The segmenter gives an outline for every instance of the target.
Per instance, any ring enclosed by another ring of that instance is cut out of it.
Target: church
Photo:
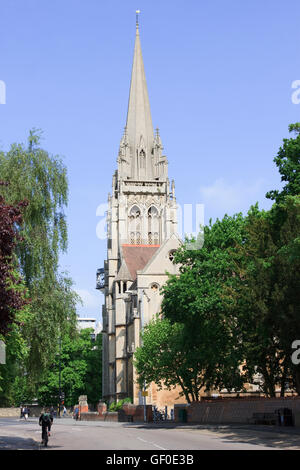
[[[112,179],[112,190],[108,197],[107,226],[107,258],[103,267],[97,271],[97,288],[103,292],[105,299],[102,312],[103,326],[103,383],[102,399],[110,402],[130,397],[135,404],[142,404],[142,392],[139,388],[133,361],[133,355],[137,347],[141,345],[141,334],[145,325],[159,312],[162,300],[160,289],[168,278],[168,274],[178,274],[178,268],[173,262],[174,253],[181,243],[177,230],[177,210],[174,181],[170,182],[168,176],[168,161],[163,152],[162,141],[158,129],[153,130],[150,107],[141,48],[139,26],[137,20],[133,62],[126,123],[120,145],[117,160],[117,168]],[[162,406],[174,404],[174,398],[179,396],[177,391],[158,391],[155,385],[151,384],[147,391],[146,402],[153,405]]]

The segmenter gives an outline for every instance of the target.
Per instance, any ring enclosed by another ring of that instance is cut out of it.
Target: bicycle
[[[44,428],[42,431],[42,442],[41,444],[45,446],[46,447],[47,447],[50,435],[50,433],[47,428]]]

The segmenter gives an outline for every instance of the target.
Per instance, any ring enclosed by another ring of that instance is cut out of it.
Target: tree
[[[41,134],[34,129],[29,135],[27,148],[21,144],[13,144],[8,152],[0,154],[0,176],[2,180],[9,182],[9,187],[1,186],[1,193],[9,203],[13,204],[17,201],[25,200],[29,202],[23,213],[23,222],[20,233],[24,241],[16,247],[22,275],[25,280],[26,286],[30,289],[34,282],[42,279],[49,280],[50,284],[58,268],[59,253],[65,251],[67,247],[67,229],[64,208],[67,204],[68,198],[68,192],[67,171],[60,158],[52,156],[40,147]]]
[[[2,196],[0,196],[0,335],[7,335],[16,313],[19,310],[27,303],[25,288],[20,288],[21,284],[21,278],[15,270],[15,253],[17,242],[20,238],[17,227],[22,223],[22,211],[26,206],[26,202],[21,202],[14,205],[8,205]],[[6,186],[3,182],[0,186]]]
[[[240,214],[233,217],[226,216],[221,220],[204,228],[205,241],[202,250],[189,250],[189,241],[175,253],[175,261],[180,267],[180,276],[170,276],[163,290],[162,313],[164,320],[153,323],[145,331],[142,348],[137,352],[138,368],[142,378],[158,382],[164,379],[166,386],[180,385],[184,394],[193,400],[199,400],[201,389],[207,390],[224,388],[240,390],[243,385],[243,377],[239,371],[243,358],[243,346],[240,341],[238,326],[235,315],[230,316],[228,305],[232,300],[224,295],[224,285],[232,286],[236,285],[235,265],[230,254],[230,248],[243,241],[244,218]],[[176,357],[176,367],[172,361],[172,357]],[[158,346],[164,338],[163,347]]]
[[[185,396],[187,402],[195,401],[199,399],[199,391],[203,385],[202,381],[203,377],[199,368],[200,359],[194,351],[185,347],[185,333],[183,325],[179,323],[171,323],[167,318],[159,318],[158,316],[147,324],[142,335],[142,346],[137,348],[134,355],[134,363],[138,376],[138,381],[141,388],[143,387],[144,383],[149,384],[153,382],[157,385],[159,389],[165,388],[169,390],[178,386],[182,389],[181,395]]]
[[[28,366],[30,370],[32,379],[36,380],[42,368],[46,368],[53,359],[57,339],[70,321],[75,329],[76,311],[75,306],[79,298],[71,288],[72,284],[70,279],[65,275],[59,272],[59,255],[67,249],[67,228],[64,210],[67,203],[68,186],[66,169],[59,157],[54,157],[40,147],[40,133],[34,130],[30,132],[27,148],[21,144],[14,144],[8,152],[0,154],[0,177],[4,180],[9,182],[9,191],[7,187],[0,187],[3,196],[12,204],[20,200],[25,200],[29,202],[23,213],[22,223],[20,223],[18,231],[21,238],[15,248],[18,261],[18,268],[23,277],[31,299],[31,322],[24,331],[29,345]]]
[[[62,337],[60,354],[58,347],[55,359],[49,370],[44,373],[38,387],[38,394],[39,402],[45,405],[56,404],[58,399],[59,385],[59,360],[61,363],[61,389],[64,393],[65,397],[65,405],[72,406],[78,403],[78,397],[83,394],[88,396],[89,403],[97,405],[101,396],[102,378],[102,336],[99,334],[94,342],[91,337],[92,329],[85,329],[74,335],[71,330],[65,332]]]
[[[153,323],[145,331],[143,338],[144,344],[137,352],[137,366],[141,380],[165,381],[167,385],[180,382],[171,360],[178,352],[182,352],[181,360],[186,360],[186,369],[194,374],[193,400],[198,399],[199,384],[207,390],[224,388],[238,390],[247,382],[253,383],[253,377],[258,372],[263,378],[263,390],[269,396],[275,396],[275,390],[279,384],[283,397],[287,382],[292,383],[300,395],[300,365],[291,364],[292,342],[300,337],[299,307],[300,301],[300,155],[300,123],[290,125],[289,130],[297,133],[296,139],[285,139],[283,146],[274,160],[285,184],[282,190],[270,191],[266,196],[276,201],[270,211],[259,211],[258,205],[252,206],[246,218],[239,215],[232,217],[227,216],[204,228],[204,247],[200,250],[189,250],[190,243],[186,243],[176,252],[175,260],[180,266],[180,276],[171,276],[163,289],[162,312],[164,319]],[[185,379],[180,375],[185,387],[189,388],[189,375]],[[176,331],[176,343],[173,342],[173,330],[179,327]],[[169,329],[169,338],[164,327]]]
[[[6,348],[6,363],[2,365],[0,363],[0,405],[6,407],[19,405],[21,403],[25,401],[30,401],[34,398],[32,392],[27,385],[27,377],[26,360],[28,356],[29,348],[23,332],[25,325],[29,323],[31,314],[30,309],[30,304],[28,304],[20,310],[16,312],[15,317],[5,338]]]
[[[280,383],[282,396],[284,396],[286,383],[292,383],[300,395],[300,368],[291,363],[291,346],[294,339],[300,338],[300,327],[298,310],[300,302],[300,238],[300,123],[289,125],[289,130],[297,134],[296,138],[286,139],[274,160],[280,172],[282,181],[286,183],[281,191],[277,190],[270,191],[266,196],[276,201],[269,212],[259,211],[257,206],[250,209],[245,227],[246,233],[245,241],[233,255],[239,267],[241,286],[233,295],[236,300],[236,309],[240,317],[240,323],[244,325],[243,341],[246,346],[246,370],[249,376],[252,376],[254,369],[264,377],[263,389],[267,395],[274,396],[276,387]]]
[[[266,197],[276,201],[276,203],[282,202],[286,195],[300,195],[300,123],[296,123],[289,126],[289,132],[293,132],[296,134],[296,138],[286,139],[283,140],[283,144],[274,160],[281,176],[281,181],[286,183],[281,191],[277,190],[272,190],[267,193]]]

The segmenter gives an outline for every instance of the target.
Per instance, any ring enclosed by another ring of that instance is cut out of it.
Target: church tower
[[[159,312],[161,300],[159,289],[167,278],[166,271],[176,273],[176,268],[172,262],[172,252],[178,247],[180,242],[177,236],[177,223],[175,189],[174,181],[170,187],[167,158],[163,154],[163,148],[159,130],[153,131],[153,127],[141,48],[139,28],[137,24],[126,124],[120,144],[117,160],[117,167],[112,180],[112,191],[108,198],[107,227],[107,258],[103,269],[97,270],[99,274],[97,288],[101,289],[105,296],[105,303],[103,307],[103,399],[114,401],[130,396],[137,404],[140,399],[139,392],[136,388],[133,361],[133,353],[140,344],[140,334],[145,324]]]

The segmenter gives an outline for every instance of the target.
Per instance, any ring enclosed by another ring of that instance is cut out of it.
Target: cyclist
[[[42,444],[46,445],[44,446],[46,447],[48,443],[48,436],[50,435],[51,425],[53,421],[53,418],[51,421],[51,417],[49,413],[43,410],[39,418],[39,425],[42,426]]]

